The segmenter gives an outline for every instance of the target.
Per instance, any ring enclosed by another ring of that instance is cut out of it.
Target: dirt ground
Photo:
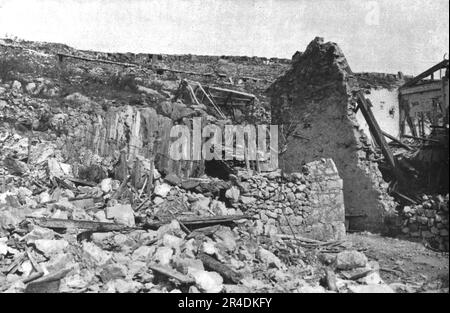
[[[364,232],[362,233],[352,233],[347,235],[347,240],[352,242],[353,246],[359,250],[364,252],[369,259],[377,261],[380,266],[380,274],[384,281],[389,284],[400,292],[449,292],[449,253],[436,252],[427,248],[420,242],[414,242],[396,238],[385,237],[378,235]]]

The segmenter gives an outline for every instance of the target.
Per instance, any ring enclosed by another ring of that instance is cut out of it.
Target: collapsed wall
[[[440,195],[432,197],[426,196],[422,198],[423,202],[415,205],[403,207],[399,213],[399,217],[401,225],[401,230],[404,235],[409,238],[423,240],[421,241],[426,242],[433,248],[442,251],[449,251],[449,197],[447,193],[445,198]]]
[[[76,176],[90,180],[97,180],[105,178],[113,172],[115,178],[121,180],[130,175],[133,186],[138,190],[144,187],[146,179],[151,174],[149,160],[155,158],[155,168],[171,177],[168,182],[190,191],[204,193],[204,190],[195,191],[195,187],[202,181],[191,178],[203,174],[204,166],[203,161],[176,161],[171,159],[168,154],[170,139],[170,130],[174,123],[172,119],[158,114],[154,108],[139,108],[128,106],[111,108],[106,111],[96,111],[94,102],[89,102],[89,111],[94,110],[97,114],[84,114],[78,110],[76,119],[67,120],[68,133],[63,140],[63,151],[72,167]],[[318,240],[337,240],[345,237],[345,219],[343,190],[343,182],[332,159],[324,159],[310,162],[291,175],[281,176],[279,171],[253,175],[242,173],[239,177],[240,183],[227,192],[229,206],[256,217],[256,235],[294,234]],[[109,164],[110,172],[99,176],[97,170],[99,162],[104,165]],[[213,201],[208,204],[210,210],[215,210]],[[155,205],[161,200],[154,198]],[[68,115],[76,115],[74,110]],[[175,181],[172,176],[178,177]]]
[[[272,124],[280,125],[280,166],[287,172],[296,172],[306,163],[322,158],[332,158],[343,180],[346,214],[349,219],[349,228],[355,230],[384,231],[384,218],[390,211],[389,198],[385,192],[387,185],[383,180],[374,159],[374,154],[367,137],[360,128],[356,120],[354,111],[356,104],[351,93],[359,89],[358,82],[351,70],[343,53],[335,43],[324,43],[323,38],[316,38],[298,58],[294,61],[290,70],[276,81],[268,90],[271,98]]]

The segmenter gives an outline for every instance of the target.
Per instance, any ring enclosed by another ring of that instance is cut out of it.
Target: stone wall
[[[343,192],[343,181],[339,176],[334,162],[330,159],[323,159],[309,163],[302,168],[300,172],[282,175],[279,171],[251,176],[247,175],[240,175],[241,181],[241,194],[239,198],[239,202],[233,205],[245,213],[253,214],[256,218],[258,234],[272,235],[281,233],[290,235],[294,233],[301,236],[319,240],[333,240],[342,239],[345,235],[345,214]]]
[[[385,192],[387,185],[383,180],[374,159],[374,154],[368,139],[356,121],[354,110],[356,106],[352,92],[359,89],[358,82],[351,70],[343,53],[335,43],[324,43],[322,38],[317,38],[308,45],[304,53],[293,62],[292,67],[286,74],[278,79],[268,90],[271,97],[272,123],[281,125],[280,138],[280,166],[288,172],[295,172],[302,168],[303,164],[322,158],[333,158],[340,175],[343,180],[346,214],[351,216],[349,228],[355,230],[384,231],[384,218],[391,210],[391,200]]]
[[[434,197],[424,196],[421,204],[410,206],[406,206],[399,212],[400,220],[401,232],[408,237],[414,239],[418,239],[426,241],[431,247],[444,251],[449,251],[449,196],[447,193],[446,197],[439,195]]]

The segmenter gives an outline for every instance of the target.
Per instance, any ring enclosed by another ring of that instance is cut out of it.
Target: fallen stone
[[[163,265],[168,265],[170,262],[173,255],[173,251],[171,248],[167,247],[158,247],[153,257],[153,261],[154,260],[160,264]]]
[[[218,239],[218,243],[219,241],[226,249],[230,251],[234,251],[235,250],[237,246],[236,239],[235,239],[233,231],[230,230],[232,229],[225,227],[223,227],[214,233],[214,237]]]
[[[175,268],[176,269],[180,272],[184,274],[188,274],[190,269],[203,270],[204,270],[204,266],[202,261],[197,259],[187,258],[182,258],[178,257],[173,260],[174,269]]]
[[[266,264],[270,267],[275,267],[281,270],[284,266],[280,259],[271,252],[263,248],[259,247],[257,251],[257,256],[262,262]]]
[[[108,219],[106,217],[106,213],[102,210],[99,211],[94,214],[95,219],[101,222],[108,222]]]
[[[111,280],[123,278],[125,278],[127,274],[127,267],[121,264],[108,264],[110,265],[106,265],[100,273],[99,276],[103,283],[105,283]]]
[[[11,86],[11,89],[18,91],[22,88],[22,84],[19,81],[15,80],[14,80]]]
[[[191,205],[191,210],[195,212],[204,213],[209,211],[209,207],[211,200],[210,198],[204,197],[202,198],[200,198],[195,202]]]
[[[164,178],[164,182],[165,181],[171,185],[177,186],[178,185],[181,183],[181,179],[176,175],[172,173],[170,174],[169,174]]]
[[[161,197],[157,196],[153,199],[153,203],[156,205],[158,205],[166,201],[165,200],[165,199]]]
[[[241,202],[245,205],[251,204],[255,202],[256,202],[256,198],[253,197],[241,196],[240,199]]]
[[[119,204],[114,206],[108,207],[106,209],[106,217],[109,219],[113,219],[117,222],[121,224],[123,224],[127,226],[134,227],[135,225],[134,212],[130,204],[125,204],[123,205]]]
[[[164,246],[178,250],[179,250],[184,241],[183,239],[170,234],[164,234],[162,241]]]
[[[162,239],[163,238],[165,234],[176,234],[182,232],[179,222],[177,220],[173,220],[168,224],[166,224],[160,227],[157,231],[156,236],[158,239]]]
[[[350,270],[355,268],[367,266],[366,265],[368,261],[367,258],[364,254],[359,252],[355,250],[351,250],[349,251],[345,251],[338,253],[336,257],[335,264],[337,269],[346,270]]]
[[[29,82],[31,83],[26,84],[25,88],[26,92],[30,93],[31,94],[33,93],[37,86],[34,82]]]
[[[32,230],[29,233],[22,237],[22,241],[23,240],[28,244],[33,243],[35,240],[44,239],[50,240],[54,238],[56,234],[53,230],[46,228],[41,227],[37,225],[34,225]]]
[[[366,276],[358,280],[360,283],[368,285],[377,284],[383,284],[384,282],[380,276],[378,272],[371,272]]]
[[[239,200],[240,193],[239,189],[235,186],[232,186],[231,188],[226,191],[225,196],[233,202],[238,202]]]
[[[101,248],[94,244],[90,242],[83,242],[83,246],[82,247],[84,254],[86,258],[94,263],[99,266],[102,266],[106,264],[111,258],[111,253],[107,251],[102,250]]]
[[[189,274],[193,277],[195,281],[198,288],[202,291],[208,293],[218,293],[222,291],[223,287],[223,279],[218,273],[214,272],[210,272],[202,270],[198,270],[194,269],[195,270],[190,270]]]
[[[34,241],[35,246],[38,250],[42,252],[47,256],[54,254],[56,254],[64,251],[69,245],[69,243],[65,240],[64,240],[39,239]]]
[[[156,249],[154,246],[141,246],[134,251],[132,255],[132,259],[138,261],[145,261],[145,262],[151,259],[152,256]]]
[[[48,168],[49,176],[51,177],[55,177],[60,178],[64,176],[71,176],[72,174],[72,170],[70,165],[68,164],[63,163],[59,162],[54,158],[49,158],[48,161]]]
[[[109,281],[106,286],[107,292],[128,293],[136,293],[142,288],[142,284],[139,283],[135,281],[129,281],[122,279],[118,279],[110,281]]]

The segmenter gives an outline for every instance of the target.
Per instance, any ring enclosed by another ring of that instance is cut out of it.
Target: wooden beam
[[[118,65],[126,67],[137,67],[140,65],[132,63],[128,63],[118,62],[100,59],[95,59],[84,57],[72,55],[61,53],[57,53],[59,60],[62,61],[64,57],[65,58],[72,58],[87,61],[92,62],[96,62],[101,63]]]
[[[377,143],[380,147],[384,157],[389,165],[392,169],[396,178],[400,181],[403,181],[403,176],[397,167],[395,159],[386,141],[380,128],[378,123],[375,118],[368,102],[360,90],[357,94],[357,99],[359,107],[369,127],[371,133]]]
[[[211,90],[221,92],[230,93],[238,95],[252,99],[256,98],[256,96],[252,94],[247,93],[234,90],[226,89],[217,87],[207,86],[208,90]]]
[[[444,60],[430,68],[422,73],[418,75],[408,82],[406,83],[402,86],[399,88],[402,89],[411,86],[415,84],[421,80],[429,76],[436,71],[449,66],[449,60]]]
[[[215,109],[221,118],[226,119],[226,117],[225,115],[215,103],[211,98],[203,87],[200,83],[197,83],[198,86],[200,91],[203,93],[210,103]]]
[[[405,144],[398,139],[391,135],[383,131],[382,130],[382,134],[386,137],[390,139],[398,144],[402,147],[406,148],[408,150],[413,150],[409,145]]]
[[[403,137],[415,139],[419,140],[432,142],[436,143],[440,143],[440,141],[438,140],[427,138],[420,137],[408,135],[403,135]]]

